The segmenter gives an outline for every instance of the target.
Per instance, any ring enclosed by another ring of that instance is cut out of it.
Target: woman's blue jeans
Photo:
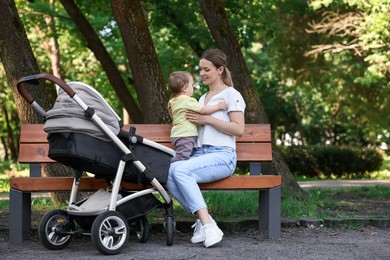
[[[192,156],[187,160],[178,161],[171,164],[167,182],[168,191],[190,212],[194,214],[196,212],[200,209],[207,207],[199,187],[197,183],[208,183],[228,177],[232,175],[236,166],[236,153],[234,149],[229,147],[220,147],[204,145],[203,147],[197,148]]]

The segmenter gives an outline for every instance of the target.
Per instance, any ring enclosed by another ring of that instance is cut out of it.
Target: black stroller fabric
[[[86,171],[95,175],[95,178],[104,178],[110,180],[115,177],[118,166],[121,159],[124,154],[113,142],[109,142],[80,133],[65,132],[63,133],[48,134],[49,146],[48,157],[54,160],[82,171]],[[171,155],[143,144],[135,144],[128,148],[141,161],[143,165],[151,171],[153,175],[160,183],[165,184],[167,180],[168,172],[170,165]],[[129,161],[126,165],[122,180],[135,183],[139,182],[139,172],[133,164]],[[140,176],[142,181],[148,181],[142,176]]]

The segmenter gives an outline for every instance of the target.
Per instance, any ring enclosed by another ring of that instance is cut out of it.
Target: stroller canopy
[[[72,98],[61,88],[60,89],[54,107],[46,113],[46,121],[44,127],[44,131],[49,133],[73,132],[86,134],[93,137],[107,141],[112,141],[91,119],[86,116],[84,111],[76,101]],[[120,118],[100,94],[100,93],[90,86],[81,82],[69,82],[68,85],[74,90],[78,97],[86,103],[90,107],[94,109],[97,115],[115,135],[118,135],[120,128]]]

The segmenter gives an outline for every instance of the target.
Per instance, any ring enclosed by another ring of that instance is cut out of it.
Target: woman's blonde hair
[[[223,82],[228,86],[233,86],[233,84],[230,71],[227,67],[227,57],[225,53],[218,49],[211,49],[206,51],[202,54],[201,59],[205,59],[211,62],[218,70],[222,65],[224,69],[221,76]]]

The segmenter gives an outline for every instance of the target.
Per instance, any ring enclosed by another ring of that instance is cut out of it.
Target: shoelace
[[[191,228],[194,228],[194,233],[195,233],[201,230],[202,225],[200,219],[197,219],[193,225],[192,224]]]

